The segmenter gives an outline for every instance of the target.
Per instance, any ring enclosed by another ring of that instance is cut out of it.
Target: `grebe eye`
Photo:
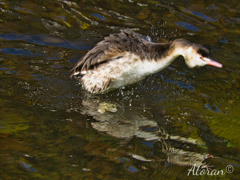
[[[200,55],[200,59],[204,61],[205,61],[203,57],[201,56]]]

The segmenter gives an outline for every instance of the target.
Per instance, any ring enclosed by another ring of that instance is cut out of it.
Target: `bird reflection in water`
[[[186,143],[187,144],[197,145],[197,140],[191,138],[187,138],[179,136],[172,136],[165,131],[163,127],[162,127],[155,121],[146,117],[143,113],[128,109],[124,109],[122,106],[117,103],[113,102],[102,101],[97,98],[86,97],[82,102],[82,104],[84,107],[81,113],[85,115],[92,116],[95,121],[91,122],[93,128],[100,132],[104,132],[111,136],[115,137],[119,139],[120,146],[125,146],[134,137],[140,138],[147,142],[160,143],[161,150],[167,157],[167,163],[174,165],[185,166],[191,166],[195,165],[202,168],[208,168],[209,166],[204,160],[210,157],[208,153],[200,153],[188,151],[179,148],[175,148],[170,145],[167,141],[173,141],[178,144]],[[153,158],[146,158],[141,155],[134,153],[129,153],[128,151],[127,155],[131,157],[140,161],[147,162],[166,161],[155,156]],[[146,127],[151,130],[152,131],[146,130]]]

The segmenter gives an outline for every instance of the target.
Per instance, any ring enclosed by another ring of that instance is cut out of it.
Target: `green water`
[[[0,1],[0,165],[0,179],[128,179],[240,179],[240,173],[240,107],[239,99],[240,95],[240,65],[239,61],[240,49],[240,3],[236,1],[156,1],[132,0],[102,1],[98,0],[88,1],[7,1]],[[148,35],[156,42],[167,42],[177,38],[184,38],[192,42],[203,44],[211,51],[211,58],[223,64],[223,69],[208,66],[194,69],[189,69],[180,57],[164,70],[156,74],[149,76],[140,82],[102,95],[92,95],[84,91],[74,79],[70,79],[70,70],[79,59],[98,42],[110,33],[119,32],[123,28],[128,28],[144,35]],[[189,169],[195,164],[201,166],[209,165],[213,169],[217,171],[224,170],[224,175],[198,175],[191,173],[188,177]],[[230,165],[235,169],[230,173],[226,173],[226,165]],[[208,153],[214,157],[204,160]],[[113,106],[117,111],[109,112]]]

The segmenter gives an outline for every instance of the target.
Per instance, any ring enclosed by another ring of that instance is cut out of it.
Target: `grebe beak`
[[[220,68],[222,68],[223,65],[222,64],[212,60],[210,58],[202,57],[202,58],[207,64],[208,65],[214,66]]]

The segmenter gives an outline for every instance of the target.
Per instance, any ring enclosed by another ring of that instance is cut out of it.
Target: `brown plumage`
[[[105,63],[113,58],[119,58],[123,56],[126,52],[130,52],[135,54],[138,55],[141,59],[145,59],[146,57],[150,59],[154,59],[156,60],[159,55],[163,56],[169,48],[171,44],[163,44],[165,43],[159,44],[162,46],[156,46],[156,44],[151,42],[149,37],[145,37],[129,30],[122,30],[122,32],[120,33],[110,34],[109,36],[105,37],[103,41],[100,42],[91,50],[83,57],[77,62],[74,68],[73,67],[74,72],[93,69],[94,67],[99,65]],[[154,52],[158,52],[157,54]]]

